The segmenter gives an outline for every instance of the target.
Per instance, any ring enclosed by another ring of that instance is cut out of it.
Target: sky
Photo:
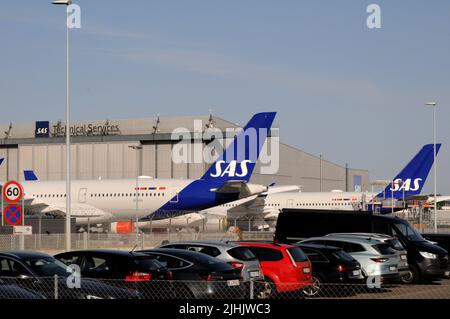
[[[425,143],[433,143],[433,126],[432,109],[423,105],[428,101],[437,101],[437,137],[443,145],[438,158],[438,193],[450,194],[450,60],[450,2],[446,0],[422,1],[353,1],[248,0],[134,1],[77,0],[81,10],[81,29],[71,30],[72,108],[71,115],[74,120],[130,119],[144,117],[194,115],[212,114],[243,125],[256,111],[278,111],[276,125],[280,127],[281,141],[336,163],[369,170],[371,179],[391,179]],[[0,87],[1,123],[19,123],[40,120],[56,121],[65,119],[65,7],[52,5],[50,0],[2,0],[0,6]],[[368,29],[366,7],[373,2],[381,7],[381,29]],[[423,191],[432,192],[432,172]]]

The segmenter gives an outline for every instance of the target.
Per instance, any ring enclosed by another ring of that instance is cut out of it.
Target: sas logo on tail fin
[[[249,171],[247,165],[253,163],[249,160],[245,160],[239,163],[239,168],[237,171],[238,165],[238,164],[236,160],[231,161],[225,168],[226,169],[222,169],[222,165],[227,164],[224,160],[220,160],[215,163],[215,172],[211,172],[210,175],[212,177],[225,177],[223,176],[232,177],[246,177]]]
[[[390,190],[395,192],[400,191],[418,191],[421,187],[422,178],[417,178],[413,180],[411,179],[407,179],[403,181],[399,179],[394,180],[393,185],[395,187],[391,187]]]

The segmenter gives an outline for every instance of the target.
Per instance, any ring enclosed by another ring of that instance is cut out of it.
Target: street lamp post
[[[140,154],[139,152],[136,156],[136,176],[135,197],[135,208],[136,212],[135,219],[135,228],[136,240],[136,244],[138,244],[139,238],[139,228],[138,224],[139,220],[138,213],[139,205],[138,207],[139,195],[139,186],[140,170],[141,166],[140,159]],[[132,146],[127,146],[130,148],[134,150],[138,151],[142,150],[142,146],[130,145]]]
[[[428,102],[424,105],[433,107],[433,146],[434,168],[434,232],[437,233],[437,172],[436,151],[436,110],[437,102]]]
[[[65,236],[66,250],[69,251],[71,250],[71,179],[71,163],[70,140],[70,45],[70,31],[68,26],[66,24],[66,215],[65,232]],[[72,4],[72,0],[58,0],[51,3],[58,5],[63,5],[68,6]],[[69,15],[67,11],[66,22],[67,22]]]
[[[320,159],[320,175],[319,173],[320,177],[319,175],[320,179],[320,191],[321,193],[323,189],[322,188],[322,155],[321,153],[319,157]]]

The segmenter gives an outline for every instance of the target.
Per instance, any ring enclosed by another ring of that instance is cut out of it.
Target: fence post
[[[82,232],[83,240],[83,247],[84,249],[88,249],[88,237],[86,232],[84,232],[83,234]]]
[[[250,279],[250,299],[254,299],[254,280],[252,279]]]
[[[54,277],[54,299],[58,299],[59,295],[58,297],[58,275],[55,274]]]

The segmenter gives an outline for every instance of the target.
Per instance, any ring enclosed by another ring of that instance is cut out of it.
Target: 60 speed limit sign
[[[18,182],[14,181],[9,181],[3,185],[3,197],[5,201],[13,203],[16,202],[20,201],[23,195],[23,191],[22,187]]]

